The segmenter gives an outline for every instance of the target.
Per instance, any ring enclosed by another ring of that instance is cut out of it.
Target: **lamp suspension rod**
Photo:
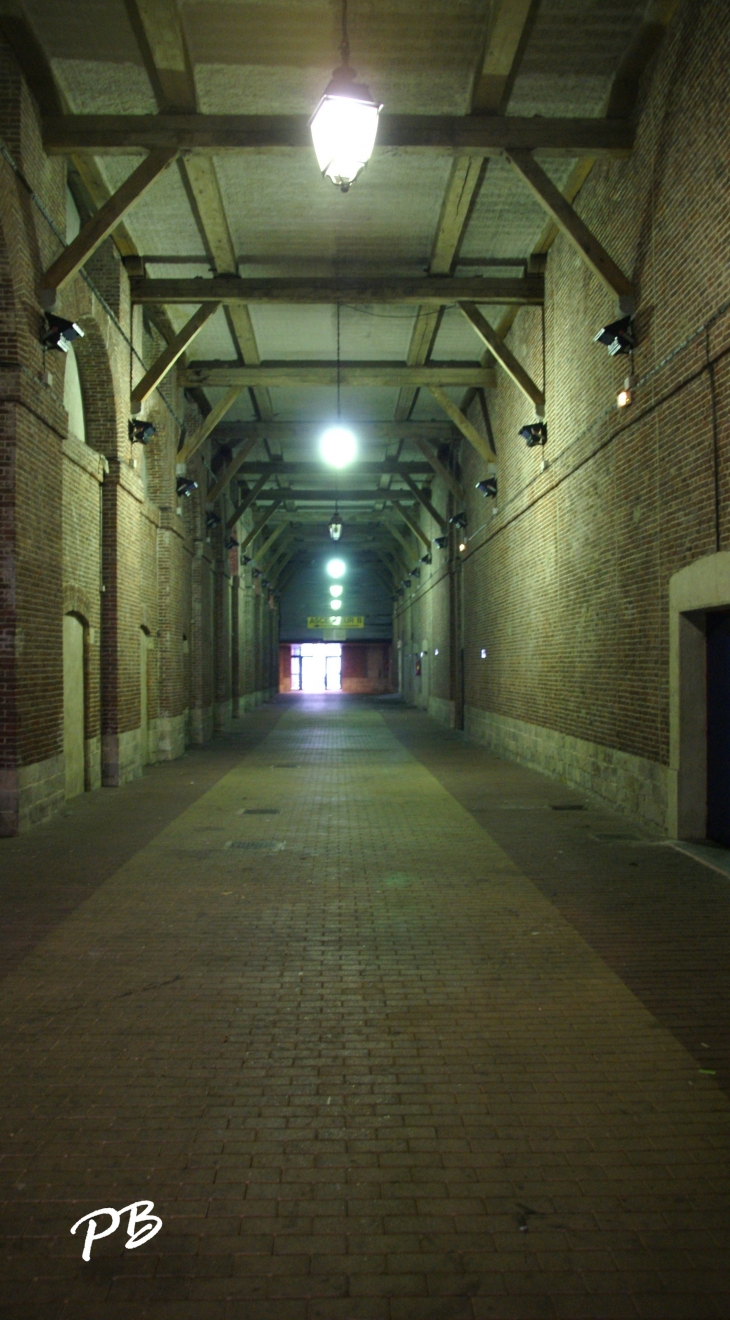
[[[347,20],[347,8],[348,0],[342,0],[342,38],[340,50],[342,65],[349,66],[350,49]]]

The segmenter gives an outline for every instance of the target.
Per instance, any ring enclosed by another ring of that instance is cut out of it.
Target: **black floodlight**
[[[432,556],[430,552],[428,552],[422,556],[420,560],[420,563],[428,565],[432,563]]]
[[[448,536],[441,536],[434,539],[433,543],[439,550],[443,550],[447,548],[448,544]]]
[[[485,498],[497,496],[497,477],[491,477],[484,480],[477,482],[475,488],[480,491]]]
[[[76,323],[65,319],[49,312],[45,317],[46,325],[40,341],[45,349],[54,349],[67,353],[71,343],[75,340],[84,336],[84,332]]]
[[[601,328],[594,338],[593,343],[602,343],[608,347],[609,355],[613,356],[632,353],[636,343],[632,316],[628,315]]]
[[[242,554],[241,559],[242,564],[245,566],[252,562],[252,557],[248,556],[249,555]]]
[[[261,576],[261,570],[256,567],[252,568],[252,577],[257,578]]]
[[[221,517],[216,512],[211,510],[206,513],[206,529],[211,530],[222,523]]]
[[[465,511],[462,511],[450,517],[449,521],[450,525],[460,529],[465,529],[467,525],[467,515]]]
[[[421,574],[421,569],[417,566],[410,570],[410,577],[420,578]]]
[[[186,497],[190,497],[194,490],[198,489],[198,482],[184,476],[178,476],[176,480],[176,491],[178,498]]]
[[[548,436],[546,423],[542,421],[536,421],[522,427],[519,431],[520,437],[524,439],[528,448],[543,446],[547,443]]]
[[[403,579],[401,584],[403,589],[409,589],[412,585],[409,576],[408,578]]]
[[[140,418],[135,418],[129,420],[129,439],[132,444],[138,444],[147,445],[156,433],[156,427],[152,422],[146,421]]]
[[[263,578],[262,581],[262,585],[266,588],[268,589],[270,585],[269,581],[265,578]]]
[[[237,548],[240,544],[240,543],[235,536],[229,536],[225,541],[225,549],[230,550]]]

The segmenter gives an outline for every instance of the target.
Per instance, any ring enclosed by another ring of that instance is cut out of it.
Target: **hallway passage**
[[[16,922],[23,924],[22,879],[42,906],[45,879],[58,917],[4,978],[1,993],[2,1320],[444,1320],[549,1317],[726,1317],[730,1312],[730,1104],[726,1093],[730,880],[583,802],[575,792],[506,762],[393,701],[332,696],[286,698],[240,722],[242,732],[118,792],[89,795],[70,817],[3,844],[4,888],[16,886]],[[86,1224],[72,1237],[71,1225],[92,1211],[147,1199],[163,1222],[156,1236],[126,1251],[126,1224],[93,1244],[88,1264],[81,1259]],[[99,833],[100,874],[87,844],[102,827],[112,833],[118,866]],[[144,816],[142,784],[158,806],[157,824]],[[70,849],[78,849],[80,875],[65,880]],[[175,796],[198,777],[197,798]]]

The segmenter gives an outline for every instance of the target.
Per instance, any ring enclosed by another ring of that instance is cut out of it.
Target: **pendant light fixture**
[[[342,0],[342,24],[341,65],[335,71],[310,121],[313,145],[321,173],[343,192],[347,192],[370,158],[374,147],[381,105],[374,101],[368,87],[356,82],[356,72],[349,65],[350,50],[347,26],[347,0]]]
[[[327,429],[323,434],[320,441],[320,452],[323,459],[328,465],[338,469],[344,468],[355,459],[357,451],[357,442],[352,431],[341,424],[341,311],[339,303],[336,310],[337,356],[336,373],[337,407],[337,424]]]

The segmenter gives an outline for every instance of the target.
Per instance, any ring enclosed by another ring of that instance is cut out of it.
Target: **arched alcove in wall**
[[[86,717],[85,640],[86,631],[85,622],[78,614],[72,612],[64,614],[63,623],[63,739],[65,786],[65,795],[67,799],[83,793],[86,787],[86,741],[85,737]]]

